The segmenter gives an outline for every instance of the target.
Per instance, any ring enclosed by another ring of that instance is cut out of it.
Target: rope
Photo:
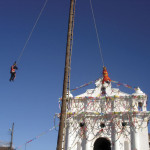
[[[29,143],[35,140],[48,133],[49,132],[50,132],[56,128],[55,126],[45,131],[40,134],[29,140],[23,144],[15,148],[17,149],[14,150],[16,150],[23,148],[21,147],[25,145],[25,146]]]
[[[17,60],[17,62],[19,62],[21,57],[22,57],[22,56],[27,45],[30,39],[35,28],[37,24],[44,9],[46,5],[48,0],[45,0],[45,2],[38,16],[32,29],[27,39],[21,52]]]
[[[95,19],[94,14],[94,13],[91,0],[90,0],[90,4],[93,18],[94,22],[95,30],[96,30],[96,34],[98,42],[99,50],[100,50],[100,54],[103,66],[104,68],[104,60],[102,55],[102,51],[99,38],[98,33],[98,32]]]

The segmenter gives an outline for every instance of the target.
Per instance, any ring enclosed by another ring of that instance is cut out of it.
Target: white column
[[[112,128],[111,131],[112,129],[111,134],[111,140],[113,145],[111,146],[112,148],[112,150],[120,150],[119,147],[119,139],[118,138],[119,134],[118,136],[116,131],[117,129],[115,128],[117,127],[112,124]]]
[[[113,150],[120,150],[119,145],[119,141],[117,133],[115,133],[115,144],[114,142],[115,146],[114,145],[115,149]]]
[[[140,145],[140,150],[142,149],[147,150],[149,150],[149,144],[148,131],[148,127],[146,127],[147,125],[147,121],[143,121],[142,128],[139,129],[139,139],[140,143],[139,147]]]
[[[140,143],[139,138],[138,128],[137,130],[136,127],[132,125],[131,128],[131,133],[130,131],[131,135],[131,150],[140,150],[139,147],[139,141]]]
[[[81,140],[81,144],[82,150],[86,150],[86,139],[84,138],[82,139]]]
[[[69,133],[70,131],[70,127],[69,122],[66,129],[66,137],[65,141],[66,139],[65,144],[65,149],[68,150],[71,144],[70,141],[70,137],[71,137]]]
[[[143,106],[143,111],[147,111],[146,105],[146,101],[144,101]]]
[[[76,132],[77,132],[79,131],[73,132],[73,130],[74,130],[72,125],[69,123],[68,124],[66,130],[66,139],[65,143],[66,141],[65,146],[66,149],[64,150],[74,150],[75,146],[74,147],[75,141],[74,140],[76,137]],[[72,134],[73,133],[75,134]]]
[[[91,141],[88,141],[91,139],[91,135],[90,134],[85,137],[87,137],[86,144],[86,150],[90,150],[91,149],[90,145],[91,147]]]
[[[139,138],[138,129],[135,129],[134,136],[135,142],[134,140],[135,144],[135,150],[140,150],[139,147],[139,141],[140,143]]]

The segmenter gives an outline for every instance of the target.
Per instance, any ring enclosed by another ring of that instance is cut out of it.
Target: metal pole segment
[[[11,133],[11,139],[10,146],[10,150],[12,150],[13,140],[13,136],[14,128],[14,124],[13,122]]]

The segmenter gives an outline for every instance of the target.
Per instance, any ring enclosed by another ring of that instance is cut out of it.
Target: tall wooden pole
[[[64,134],[65,123],[66,117],[66,99],[67,91],[68,75],[70,67],[69,65],[70,51],[71,38],[72,30],[73,13],[74,1],[75,0],[70,0],[70,9],[69,18],[68,29],[67,40],[66,51],[65,66],[64,73],[63,90],[62,102],[61,111],[60,120],[59,129],[57,143],[57,150],[62,150],[63,148],[63,140],[65,139]]]
[[[12,150],[13,141],[13,137],[14,127],[14,123],[13,123],[11,131],[11,139],[10,146],[10,150]]]

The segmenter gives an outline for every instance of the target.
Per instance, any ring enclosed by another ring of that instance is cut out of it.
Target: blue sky
[[[10,67],[20,54],[23,47],[39,13],[45,1],[46,0],[1,0],[0,3],[0,58],[1,68],[0,89],[1,93],[0,95],[1,103],[0,116],[1,120],[0,127],[0,140],[5,141],[9,141],[10,137],[8,129],[11,128],[12,123],[15,122],[14,139],[14,145],[17,146],[23,145],[22,149],[24,149],[24,143],[38,135],[44,131],[54,126],[54,114],[59,112],[58,104],[58,100],[62,93],[64,71],[68,21],[70,0],[61,1],[49,0],[26,48],[19,62],[16,80],[12,83],[9,82],[10,72]],[[92,2],[104,60],[105,65],[109,73],[110,79],[128,84],[132,86],[139,86],[148,96],[150,95],[149,86],[150,68],[149,70],[150,58],[150,1],[148,0],[128,0],[124,1],[116,0],[93,0]],[[71,88],[75,87],[96,79],[102,75],[102,64],[96,36],[89,0],[77,0],[75,18],[74,39],[71,70]],[[34,150],[52,150],[56,149],[57,137],[58,132],[54,130],[44,135],[27,145],[27,149]],[[75,95],[84,92],[89,86],[71,94]],[[125,92],[129,90],[123,88]],[[150,106],[148,101],[148,111]],[[128,91],[133,93],[134,91]]]

